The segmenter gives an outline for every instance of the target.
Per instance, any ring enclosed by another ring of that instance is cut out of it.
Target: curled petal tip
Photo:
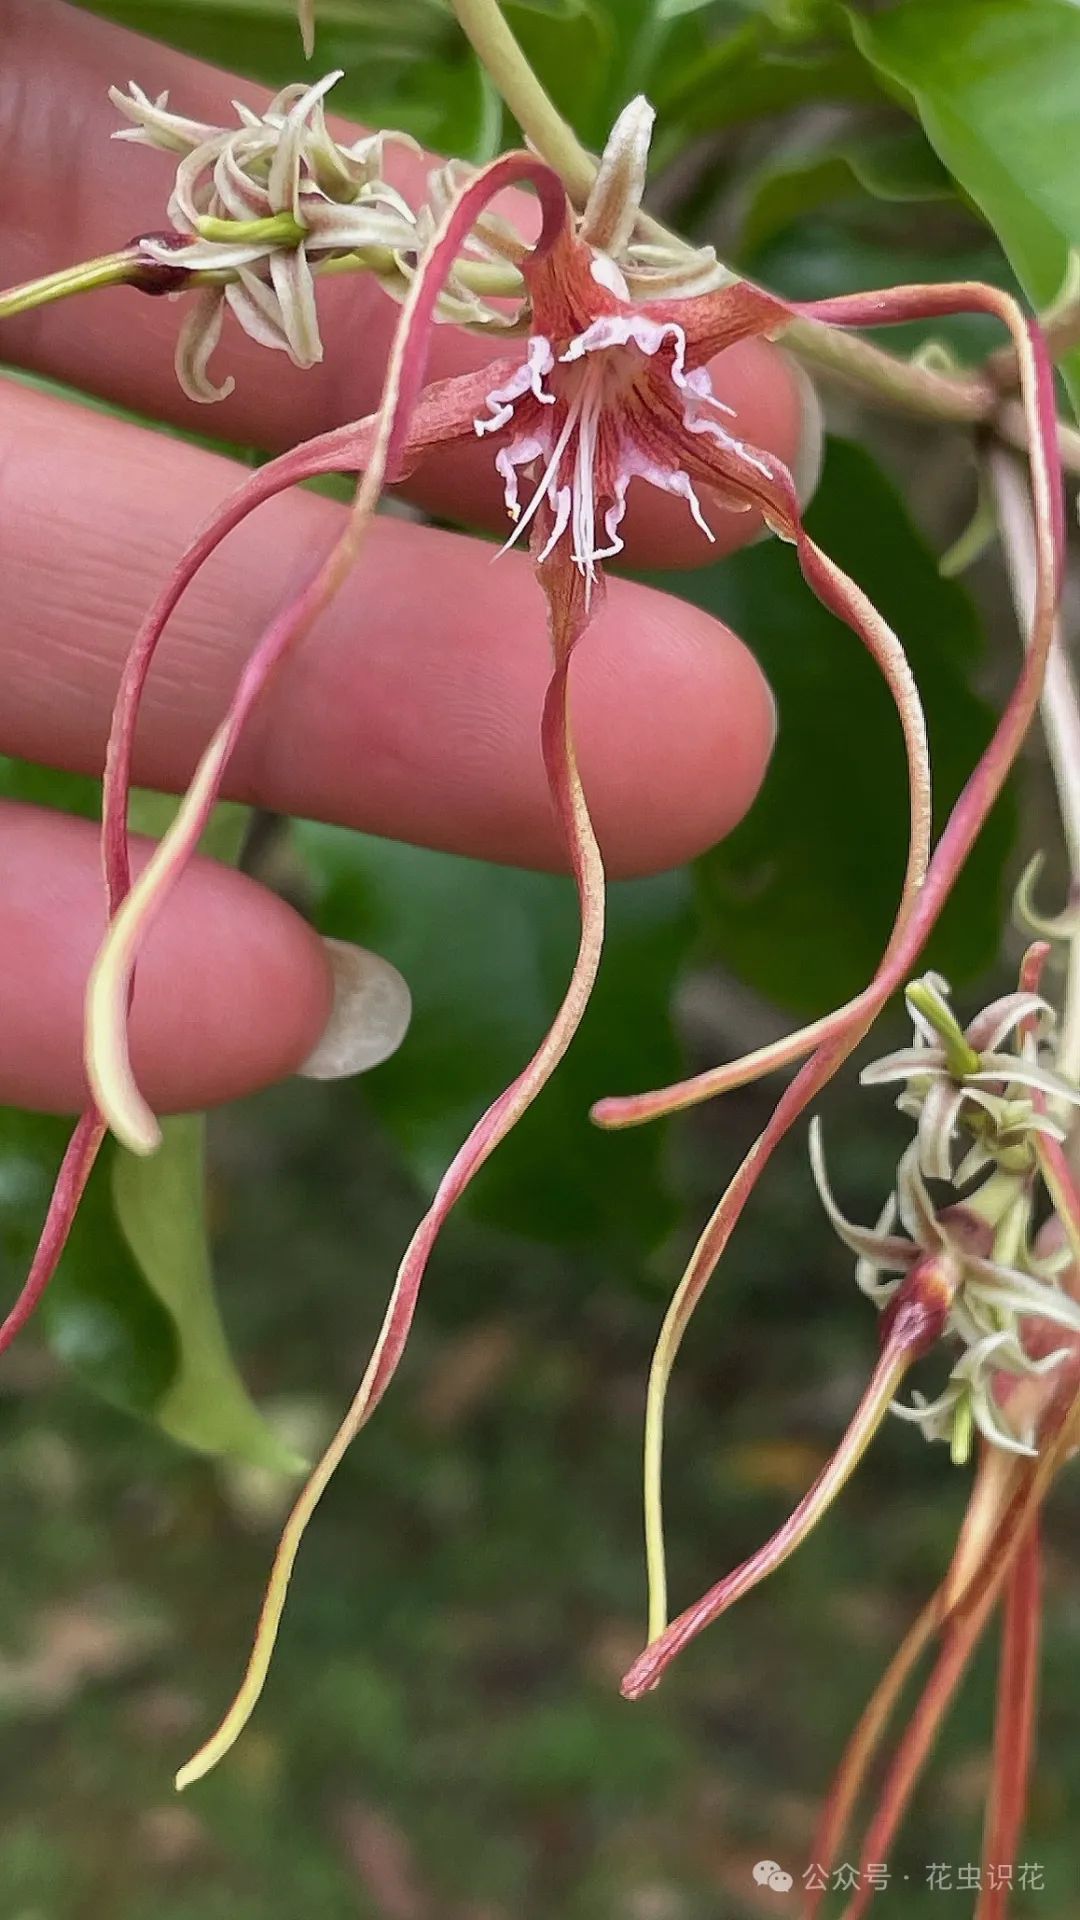
[[[96,1105],[114,1136],[127,1150],[141,1157],[152,1156],[162,1145],[162,1133],[157,1119],[138,1091],[128,1069],[115,1061],[102,1059],[103,1049],[96,1049],[92,1055],[88,1050],[87,1069]]]
[[[635,1123],[634,1103],[632,1097],[608,1096],[596,1101],[589,1111],[589,1119],[596,1126],[605,1130],[617,1130]]]
[[[628,1701],[633,1702],[656,1689],[661,1675],[653,1670],[653,1664],[649,1656],[652,1649],[646,1648],[623,1677],[620,1686],[620,1695]]]
[[[85,1067],[93,1099],[105,1123],[124,1147],[143,1158],[154,1153],[163,1141],[156,1117],[139,1090],[132,1072],[127,1041],[127,1001],[130,978],[127,947],[122,937],[117,939],[115,929],[106,939],[91,974],[86,1003]]]

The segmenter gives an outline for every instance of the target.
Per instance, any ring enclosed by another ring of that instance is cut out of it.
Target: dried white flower
[[[857,1256],[856,1284],[881,1310],[888,1307],[913,1272],[928,1261],[946,1261],[953,1291],[944,1331],[963,1347],[943,1393],[931,1403],[916,1394],[914,1407],[895,1407],[902,1417],[921,1422],[928,1438],[949,1438],[956,1458],[965,1458],[972,1423],[991,1441],[1013,1451],[1030,1452],[1031,1436],[1013,1433],[992,1391],[995,1378],[1008,1373],[1048,1373],[1068,1353],[1068,1347],[1035,1361],[1029,1357],[1023,1339],[1024,1324],[1061,1327],[1075,1342],[1080,1336],[1080,1306],[1056,1284],[1048,1265],[1028,1258],[1023,1232],[1015,1236],[1015,1264],[994,1257],[994,1229],[978,1209],[978,1197],[938,1210],[920,1172],[917,1143],[907,1150],[897,1169],[897,1189],[874,1229],[854,1225],[842,1214],[827,1179],[819,1121],[813,1121],[810,1134],[811,1169],[827,1215],[838,1236]],[[898,1215],[903,1234],[891,1231]]]
[[[148,255],[200,275],[227,274],[229,279],[205,288],[185,318],[177,348],[177,374],[186,393],[200,401],[218,400],[233,389],[232,379],[215,386],[207,364],[220,335],[224,307],[229,307],[246,331],[260,343],[285,352],[298,366],[307,367],[322,359],[313,272],[333,259],[361,252],[370,254],[370,268],[400,292],[399,256],[420,246],[415,216],[405,199],[383,179],[384,144],[406,136],[375,134],[346,145],[335,140],[327,129],[323,101],[341,73],[332,73],[313,85],[293,84],[279,92],[261,115],[237,102],[238,127],[214,128],[170,113],[167,93],[153,101],[133,83],[127,96],[113,88],[110,98],[133,124],[116,135],[181,155],[167,214],[186,245],[152,237],[143,242]]]
[[[1049,1028],[1054,1018],[1050,1005],[1035,993],[1018,991],[993,1001],[962,1030],[948,1004],[948,985],[938,975],[930,974],[908,987],[906,998],[915,1029],[913,1046],[888,1055],[866,1067],[860,1077],[864,1086],[903,1081],[906,1088],[897,1103],[899,1110],[917,1119],[920,1166],[928,1178],[953,1179],[952,1148],[957,1129],[965,1121],[976,1142],[955,1177],[968,1178],[993,1161],[1006,1161],[1010,1155],[1021,1165],[1033,1132],[1064,1138],[1061,1127],[1021,1090],[1028,1089],[1051,1100],[1080,1106],[1080,1088],[1037,1060],[1036,1027]],[[1025,1026],[1028,1031],[1019,1051],[1005,1050],[1005,1043]]]

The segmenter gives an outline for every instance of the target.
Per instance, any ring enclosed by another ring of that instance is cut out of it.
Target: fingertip
[[[777,715],[773,695],[753,654],[733,632],[702,609],[670,596],[627,583],[611,582],[604,609],[583,642],[576,667],[575,708],[582,769],[609,869],[615,877],[660,871],[693,858],[729,834],[749,810],[761,786],[776,737]]]
[[[325,945],[314,929],[287,903],[245,875],[204,859],[193,862],[149,939],[140,968],[132,1014],[132,1059],[135,1073],[151,1104],[159,1111],[183,1111],[221,1104],[268,1086],[296,1072],[320,1042],[333,1010],[334,980]]]
[[[136,985],[132,1014],[132,1061],[139,1085],[155,1112],[198,1110],[251,1092],[293,1073],[318,1042],[330,1015],[334,984],[321,939],[292,908],[249,878],[207,860],[194,861],[149,937]],[[0,1099],[35,1110],[72,1112],[87,1104],[87,1090],[82,1062],[84,1000],[87,982],[104,927],[97,832],[92,823],[25,806],[4,805],[0,847]],[[146,860],[150,846],[136,843],[136,867]]]

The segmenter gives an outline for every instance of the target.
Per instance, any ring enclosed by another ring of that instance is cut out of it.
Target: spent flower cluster
[[[948,1441],[955,1461],[968,1458],[973,1426],[992,1444],[1020,1453],[1037,1453],[1035,1412],[1009,1389],[1018,1376],[1041,1377],[1071,1357],[1071,1344],[1046,1352],[1042,1343],[1047,1328],[1060,1327],[1080,1338],[1080,1308],[1055,1277],[1070,1262],[1066,1248],[1042,1257],[1033,1250],[1034,1226],[1046,1207],[1039,1172],[1039,1143],[1065,1141],[1065,1126],[1051,1111],[1080,1107],[1080,1089],[1038,1056],[1052,1048],[1056,1016],[1046,1000],[1024,989],[991,1002],[962,1031],[948,1003],[948,983],[931,973],[908,987],[906,999],[914,1024],[913,1048],[889,1054],[862,1070],[864,1086],[904,1082],[896,1108],[917,1123],[917,1136],[899,1161],[896,1190],[873,1230],[846,1221],[828,1185],[818,1122],[811,1129],[811,1163],[822,1201],[840,1238],[857,1255],[856,1284],[885,1311],[922,1261],[936,1261],[949,1278],[950,1302],[943,1335],[960,1348],[943,1389],[932,1401],[917,1393],[911,1405],[894,1403],[892,1412],[920,1424],[927,1439]],[[936,1205],[925,1177],[963,1191],[963,1198]]]
[[[412,207],[383,177],[387,142],[413,145],[404,135],[378,133],[344,144],[333,137],[325,120],[324,99],[342,73],[335,71],[313,85],[293,84],[281,90],[260,113],[234,101],[239,126],[227,128],[194,121],[170,111],[167,92],[152,100],[137,84],[109,92],[114,104],[131,124],[113,136],[180,156],[167,212],[175,233],[143,237],[140,248],[150,258],[191,275],[195,291],[179,334],[175,366],[182,389],[194,400],[209,402],[227,397],[235,385],[231,377],[215,384],[208,363],[219,341],[226,310],[259,344],[285,352],[299,368],[311,367],[324,357],[316,307],[315,273],[357,255],[389,291],[401,298],[408,285],[407,263],[423,244]]]

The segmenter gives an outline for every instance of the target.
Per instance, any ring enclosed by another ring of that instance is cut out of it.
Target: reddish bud
[[[944,1333],[950,1311],[962,1277],[962,1265],[957,1256],[948,1249],[926,1256],[917,1263],[883,1312],[881,1326],[881,1346],[902,1353],[913,1359],[921,1357],[931,1350]]]
[[[129,284],[139,291],[152,297],[157,297],[187,290],[191,283],[191,270],[181,265],[173,266],[144,254],[144,242],[151,241],[159,247],[178,250],[191,244],[189,237],[170,231],[148,233],[134,237],[128,244],[139,252]]]

